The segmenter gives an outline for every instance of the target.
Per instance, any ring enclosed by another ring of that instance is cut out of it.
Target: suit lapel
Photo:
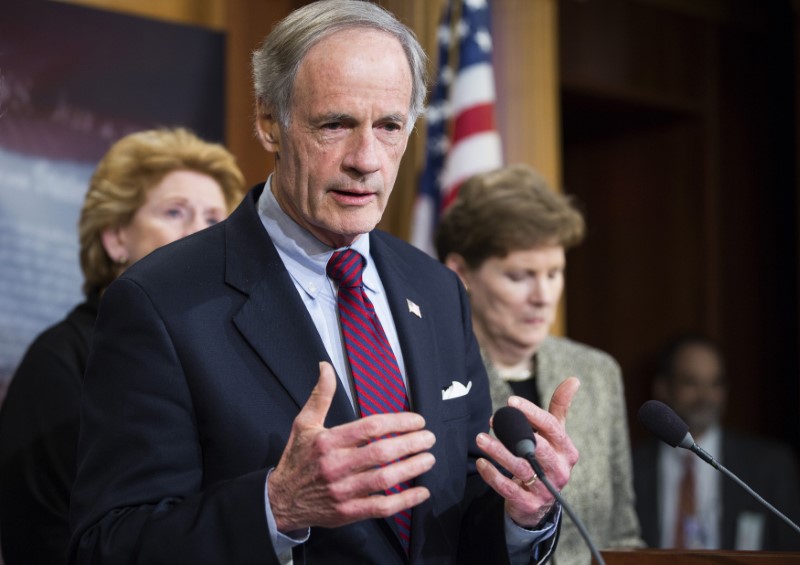
[[[408,275],[410,268],[374,231],[370,243],[371,253],[383,283],[396,328],[403,356],[410,395],[412,410],[432,419],[438,411],[437,395],[441,396],[441,385],[437,375],[432,373],[432,369],[437,366],[437,356],[433,323],[435,307],[426,302],[422,289],[415,285]]]
[[[452,380],[452,375],[447,375],[437,369],[440,365],[434,323],[437,306],[427,301],[423,282],[412,279],[412,269],[386,242],[380,233],[372,231],[370,243],[371,254],[378,270],[384,287],[397,331],[404,361],[412,409],[425,417],[426,427],[438,437],[443,437],[443,426],[441,420],[441,392]],[[441,522],[430,519],[435,513],[435,496],[412,510],[412,530],[409,560],[413,561],[422,549],[422,541],[446,534],[437,530]],[[427,487],[432,494],[438,492],[437,481],[448,479],[436,473],[426,473],[415,481],[415,485]],[[435,445],[431,451],[438,457],[445,457],[443,452],[436,453],[444,445]],[[393,519],[386,522],[393,525]]]
[[[242,336],[258,355],[300,409],[305,404],[319,377],[319,361],[330,360],[313,322],[258,215],[256,203],[262,188],[256,188],[248,194],[245,200],[226,222],[226,282],[246,295],[247,299],[233,318],[233,322]],[[352,420],[355,416],[345,392],[338,386],[326,423],[330,426]]]
[[[638,476],[634,475],[634,480],[639,482],[639,487],[636,491],[637,509],[640,513],[642,536],[652,547],[660,547],[662,543],[661,536],[661,511],[659,501],[658,490],[655,485],[659,484],[659,445],[653,441],[649,441],[643,446],[639,459],[639,466],[635,470]]]
[[[543,409],[547,410],[553,394],[563,378],[566,378],[567,373],[560,365],[560,358],[552,350],[556,345],[555,341],[549,337],[542,342],[534,357],[536,386],[539,397],[539,401]]]

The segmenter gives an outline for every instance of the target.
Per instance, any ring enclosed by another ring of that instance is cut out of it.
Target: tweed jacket
[[[565,499],[585,525],[598,548],[643,547],[634,502],[631,459],[624,393],[620,367],[612,357],[601,351],[570,340],[550,336],[542,343],[534,357],[536,387],[543,406],[547,407],[558,384],[571,375],[578,377],[581,384],[568,413],[566,430],[580,453],[580,459],[573,469],[571,479],[562,492]],[[590,552],[572,521],[566,518],[562,525],[561,536],[553,558],[555,565],[585,565],[591,562]],[[483,351],[483,356],[489,377],[493,409],[504,406],[512,391],[510,386],[502,380]]]

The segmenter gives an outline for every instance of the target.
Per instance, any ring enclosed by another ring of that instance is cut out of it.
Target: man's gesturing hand
[[[512,480],[506,477],[485,459],[478,460],[478,471],[487,483],[506,500],[505,506],[507,514],[520,526],[534,528],[552,507],[554,500],[541,481],[533,481],[533,471],[526,460],[511,453],[495,438],[483,433],[477,437],[477,444],[485,453],[512,474]],[[565,430],[565,423],[569,406],[580,385],[578,378],[570,377],[560,384],[554,393],[547,412],[521,397],[512,396],[507,404],[522,411],[533,428],[537,430],[536,458],[553,486],[559,491],[567,484],[572,468],[578,460],[578,452]]]
[[[419,504],[431,495],[425,487],[413,487],[387,497],[382,491],[403,481],[409,481],[431,469],[435,462],[434,456],[426,452],[436,441],[431,431],[424,430],[425,421],[420,415],[408,412],[374,415],[328,429],[323,426],[335,392],[337,378],[330,364],[321,362],[319,380],[307,402],[294,421],[287,445],[277,466],[269,477],[269,499],[278,530],[288,532],[313,526],[336,527],[364,519],[386,517]]]

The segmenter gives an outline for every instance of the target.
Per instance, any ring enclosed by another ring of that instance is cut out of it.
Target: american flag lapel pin
[[[419,305],[418,305],[409,299],[407,299],[407,303],[410,314],[411,313],[415,315],[419,318],[421,318],[422,317],[421,312]]]

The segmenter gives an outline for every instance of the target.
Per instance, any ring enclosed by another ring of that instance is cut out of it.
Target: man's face
[[[687,423],[693,433],[699,435],[703,433],[712,425],[719,422],[723,411],[726,398],[726,388],[721,361],[713,350],[701,344],[690,344],[680,350],[675,359],[673,375],[667,386],[668,402]]]
[[[337,32],[316,44],[302,61],[295,80],[289,127],[283,128],[269,109],[260,108],[259,127],[263,142],[268,151],[277,153],[272,189],[281,207],[287,214],[321,241],[335,248],[351,244],[359,235],[371,231],[379,221],[388,202],[407,143],[412,83],[410,67],[400,43],[390,35],[372,30],[357,29]]]

